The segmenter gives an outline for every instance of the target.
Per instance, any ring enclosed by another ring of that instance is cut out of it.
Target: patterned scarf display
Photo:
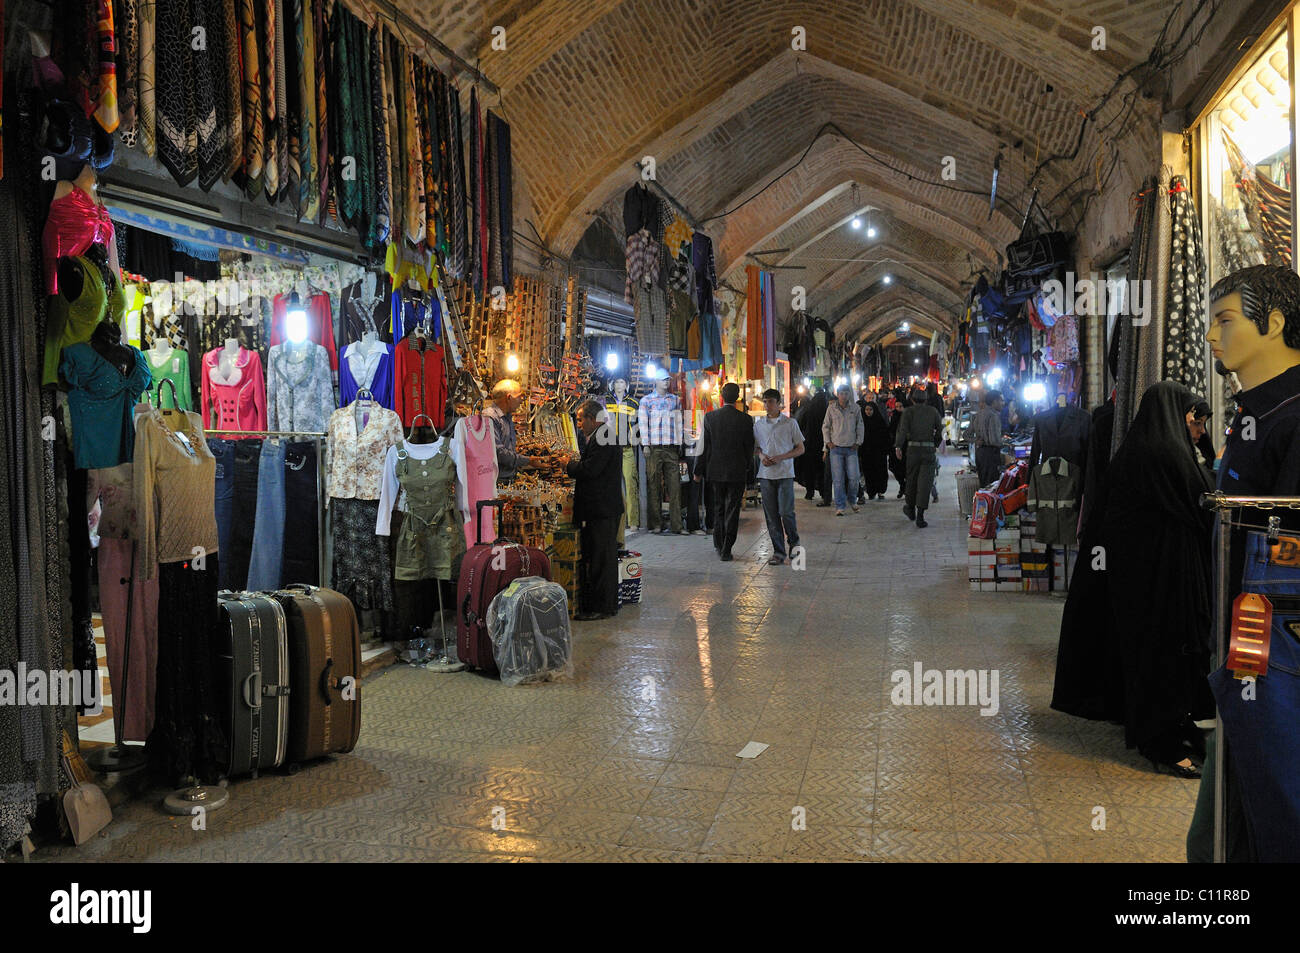
[[[487,254],[487,262],[485,287],[489,290],[503,285],[501,274],[500,235],[500,196],[497,164],[495,116],[489,109],[486,113],[484,150],[484,170],[487,196],[485,225],[487,236],[485,246]]]
[[[239,0],[240,26],[243,55],[243,108],[245,193],[253,199],[262,189],[264,159],[262,89],[257,25],[258,21],[255,0]]]
[[[447,88],[451,156],[450,154],[451,204],[449,219],[451,252],[447,264],[449,275],[460,280],[465,279],[469,258],[467,223],[467,196],[465,175],[463,130],[459,89],[449,82]]]
[[[1199,219],[1185,179],[1177,175],[1172,182],[1172,226],[1170,284],[1167,314],[1165,318],[1163,379],[1181,383],[1198,395],[1207,395],[1207,383],[1205,375],[1204,304],[1206,293],[1206,271]]]
[[[299,64],[298,158],[299,166],[299,194],[296,200],[300,220],[315,221],[319,208],[317,107],[316,100],[316,77],[315,22],[312,0],[296,0],[296,34]]]
[[[111,0],[97,0],[96,34],[98,49],[98,71],[95,90],[94,117],[104,130],[111,133],[118,128],[120,117],[117,92],[116,57],[117,50],[113,10]]]
[[[181,186],[189,185],[198,173],[197,144],[194,91],[192,79],[195,64],[191,43],[191,26],[194,22],[194,3],[190,0],[159,0],[157,7],[157,110],[156,114],[158,159]]]
[[[224,37],[224,88],[219,94],[225,96],[225,119],[229,132],[229,137],[226,168],[221,175],[227,181],[242,168],[244,159],[243,104],[243,76],[241,66],[241,40],[239,12],[239,0],[221,0],[221,20]]]
[[[137,0],[120,0],[121,23],[117,23],[118,54],[117,63],[120,121],[117,132],[122,143],[130,148],[136,145],[138,128],[137,97],[139,42],[139,25]],[[0,4],[0,20],[3,20],[3,10]],[[0,35],[0,45],[4,38]]]
[[[264,19],[259,23],[259,36],[263,52],[261,76],[264,132],[264,185],[267,198],[273,203],[280,192],[280,167],[278,105],[278,81],[282,71],[280,62],[277,57],[277,36],[279,19],[276,0],[266,0],[263,6]]]
[[[288,26],[289,31],[287,35],[284,0],[274,0],[276,25],[275,45],[276,81],[276,144],[278,177],[277,188],[271,197],[273,201],[279,200],[287,189],[293,188],[296,193],[297,181],[290,174],[290,121],[288,109],[289,87],[289,55],[286,45],[286,35],[292,38],[292,24]]]
[[[350,227],[355,227],[360,213],[357,161],[356,127],[352,97],[353,88],[349,76],[349,47],[351,40],[351,16],[341,7],[335,7],[332,25],[332,74],[335,80],[332,116],[334,118],[332,163],[334,167],[334,188],[339,218]]]
[[[401,54],[403,72],[402,79],[403,106],[407,175],[407,202],[405,226],[406,239],[413,245],[417,245],[423,241],[425,230],[425,198],[423,164],[423,150],[419,125],[414,78],[413,58],[404,49]]]
[[[374,215],[370,246],[375,249],[381,248],[391,235],[391,208],[386,110],[381,31],[375,29],[368,31],[369,81],[369,111],[374,147],[373,167],[374,171]]]
[[[421,60],[414,60],[417,105],[419,112],[424,182],[425,230],[424,240],[429,249],[436,246],[438,226],[437,219],[439,214],[438,157],[436,114],[434,108],[432,69]]]
[[[202,49],[192,50],[193,69],[190,80],[194,90],[199,186],[205,193],[224,176],[230,164],[231,141],[226,97],[220,94],[219,85],[229,58],[227,51],[229,38],[225,30],[225,13],[222,0],[192,0],[196,26],[204,29],[205,42]]]
[[[498,117],[493,117],[496,123],[495,146],[499,199],[499,239],[501,280],[508,293],[513,289],[513,221],[512,190],[513,186],[511,141],[509,124]]]

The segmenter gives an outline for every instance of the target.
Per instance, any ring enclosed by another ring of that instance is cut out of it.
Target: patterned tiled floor
[[[231,807],[210,816],[205,832],[161,813],[151,798],[122,807],[105,835],[82,847],[42,850],[41,859],[377,861],[489,860],[698,861],[1181,861],[1197,784],[1154,774],[1123,746],[1121,728],[1070,718],[1048,708],[1062,601],[1052,596],[970,592],[966,580],[965,532],[956,512],[950,456],[926,531],[907,523],[893,498],[841,519],[800,499],[797,512],[808,556],[805,571],[765,566],[769,551],[760,511],[745,510],[734,563],[720,563],[706,537],[631,537],[644,556],[646,602],[609,624],[575,624],[576,677],[570,682],[514,690],[473,674],[438,675],[397,666],[363,683],[363,732],[356,752],[302,770],[233,783]],[[969,706],[894,706],[891,672],[924,668],[998,670],[999,710],[990,717]],[[735,754],[751,739],[771,746],[753,761]]]

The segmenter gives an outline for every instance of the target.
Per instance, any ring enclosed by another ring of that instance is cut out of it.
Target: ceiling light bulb
[[[854,229],[860,229],[862,225],[861,219],[855,215],[851,222],[851,227]]]
[[[616,369],[618,365],[618,358],[617,354],[613,352],[608,352],[605,358],[605,363],[606,369],[612,371]]]
[[[518,357],[513,354],[509,354],[506,359],[505,366],[507,372],[512,374],[518,372],[520,365]]]
[[[875,238],[877,235],[877,229],[873,226],[868,228],[866,233],[868,238]]]
[[[887,285],[891,283],[892,279],[891,275],[885,275],[883,278],[883,283]]]

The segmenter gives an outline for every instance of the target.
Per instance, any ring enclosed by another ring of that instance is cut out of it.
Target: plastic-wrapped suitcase
[[[361,659],[359,633],[354,607],[346,597],[336,591],[297,583],[273,594],[284,609],[288,629],[290,672],[290,725],[287,761],[297,763],[333,753],[349,753],[357,743],[361,721],[359,678]]]
[[[281,765],[285,761],[289,735],[290,676],[286,617],[280,603],[265,594],[222,592],[218,598],[223,621],[217,652],[217,683],[218,703],[230,743],[230,756],[224,772],[229,776],[257,775],[260,770]]]
[[[545,680],[572,673],[571,644],[567,596],[562,586],[535,576],[516,578],[493,598],[488,608],[487,627],[492,642],[494,659],[502,682],[509,686]]]
[[[480,514],[476,519],[477,531],[476,544],[467,551],[461,563],[457,585],[457,610],[456,617],[458,658],[468,666],[490,672],[497,670],[487,624],[488,608],[493,598],[517,578],[536,575],[550,582],[550,560],[541,549],[526,547],[499,537],[493,543],[484,543],[481,534],[482,523]],[[482,507],[489,506],[500,510],[504,501],[495,499],[478,501],[476,510],[481,514]]]
[[[974,496],[979,488],[979,479],[977,473],[970,471],[964,471],[956,474],[956,485],[960,516],[969,519],[973,514],[973,506]]]

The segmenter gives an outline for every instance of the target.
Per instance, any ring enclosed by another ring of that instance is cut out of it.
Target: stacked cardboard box
[[[995,547],[996,540],[968,537],[968,556],[970,588],[974,591],[996,591],[997,575],[997,563]]]
[[[1036,514],[1024,512],[1020,518],[1020,554],[1022,583],[1024,591],[1031,592],[1047,591],[1049,587],[1049,554],[1047,544],[1036,541]]]
[[[575,528],[558,528],[548,534],[545,550],[550,560],[552,580],[563,587],[566,592],[570,617],[575,616],[579,610],[578,602],[579,582],[579,530]]]
[[[1075,565],[1079,552],[1078,546],[1065,547],[1053,546],[1052,550],[1051,587],[1052,591],[1065,592],[1068,588],[1068,582],[1074,578]]]
[[[999,529],[993,542],[995,551],[996,571],[996,591],[1019,591],[1021,587],[1021,575],[1019,542],[1020,538],[1020,531],[1018,527],[1010,528]]]

